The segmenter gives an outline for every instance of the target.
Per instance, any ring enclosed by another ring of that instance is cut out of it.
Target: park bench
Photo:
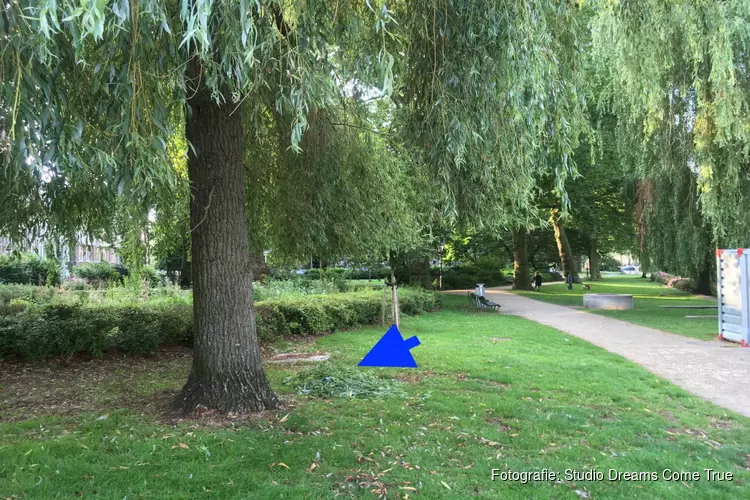
[[[489,300],[482,296],[478,296],[474,293],[469,292],[468,295],[469,304],[479,307],[479,304],[483,305],[486,307],[492,308],[496,311],[500,309],[500,305],[494,302]]]

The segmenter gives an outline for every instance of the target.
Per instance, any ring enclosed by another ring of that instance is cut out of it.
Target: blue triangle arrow
[[[409,350],[421,344],[416,335],[408,339],[404,340],[395,323],[389,329],[361,361],[357,366],[378,367],[390,367],[417,368],[417,364]]]

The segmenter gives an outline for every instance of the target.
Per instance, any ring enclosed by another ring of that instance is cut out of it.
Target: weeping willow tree
[[[445,186],[441,198],[445,216],[487,225],[504,225],[515,212],[530,211],[535,174],[544,170],[555,172],[555,189],[563,194],[565,179],[574,171],[570,157],[580,132],[586,125],[582,75],[579,56],[582,30],[578,9],[563,2],[541,0],[525,1],[475,0],[462,2],[417,0],[405,3],[402,24],[408,44],[401,66],[397,98],[403,122],[403,136],[421,155],[424,164],[431,166],[434,181]]]
[[[333,43],[345,49],[364,76],[379,75],[381,84],[391,80],[390,61],[369,38],[375,24],[381,34],[391,20],[387,10],[345,3],[335,6],[320,2],[211,2],[184,0],[175,4],[161,1],[80,3],[66,0],[15,2],[7,4],[0,15],[0,37],[4,42],[0,74],[0,135],[4,181],[0,187],[3,218],[1,230],[13,237],[32,225],[53,233],[77,226],[94,230],[110,219],[118,197],[125,196],[134,204],[142,204],[152,194],[177,185],[177,178],[166,153],[168,140],[177,131],[172,116],[185,116],[184,130],[189,146],[187,168],[190,185],[190,218],[195,324],[195,349],[191,373],[174,406],[181,413],[189,413],[200,406],[227,412],[260,410],[276,406],[276,399],[267,382],[261,366],[252,302],[245,202],[245,140],[243,116],[263,115],[267,100],[257,96],[272,94],[275,111],[287,117],[291,148],[298,151],[309,109],[325,105],[341,92],[333,78],[329,50]]]
[[[304,260],[314,256],[325,261],[333,261],[343,258],[364,259],[370,256],[385,259],[390,250],[413,246],[420,231],[419,216],[408,203],[414,188],[407,170],[409,162],[390,148],[385,137],[368,118],[366,111],[351,110],[339,106],[313,110],[307,114],[308,128],[299,144],[300,152],[292,151],[288,132],[288,120],[268,112],[266,126],[251,133],[260,140],[247,141],[253,146],[246,151],[250,227],[256,238],[251,241],[256,251],[271,247],[275,256],[286,261]]]
[[[368,155],[367,139],[355,148],[346,147],[348,133],[325,121],[328,108],[342,95],[341,69],[395,99],[407,144],[433,185],[438,186],[444,215],[459,220],[501,221],[503,207],[526,206],[535,170],[555,170],[558,191],[572,168],[569,160],[585,106],[576,86],[578,53],[576,8],[554,0],[442,2],[415,1],[397,4],[399,25],[384,2],[334,2],[308,0],[235,2],[145,0],[140,2],[77,2],[70,0],[27,0],[5,4],[0,16],[0,38],[4,43],[0,69],[1,232],[17,237],[32,225],[52,232],[103,226],[121,196],[136,205],[179,184],[167,154],[167,142],[179,129],[171,118],[184,115],[184,133],[187,140],[195,344],[191,373],[174,406],[182,414],[204,407],[225,412],[258,411],[278,404],[262,369],[251,298],[252,276],[249,259],[246,152],[256,138],[246,133],[248,120],[256,129],[266,122],[269,108],[284,119],[272,122],[286,128],[278,160],[297,175],[273,168],[258,178],[285,186],[303,178],[304,183],[291,194],[322,205],[351,186],[354,175],[345,171]],[[336,244],[336,224],[348,224],[346,217],[327,211],[327,226],[317,235],[306,231],[298,248]],[[367,161],[361,167],[366,179],[384,180]],[[318,177],[330,183],[324,195],[318,197]],[[338,153],[333,164],[321,164],[329,149]],[[336,191],[336,168],[346,181]],[[357,204],[344,202],[344,210],[357,210]],[[273,185],[268,195],[285,192]],[[313,214],[304,219],[314,225]]]
[[[668,266],[672,272],[685,273],[705,283],[714,245],[730,246],[746,245],[750,221],[743,212],[748,200],[750,130],[747,111],[750,104],[747,45],[750,40],[750,5],[746,2],[709,2],[648,0],[641,2],[596,2],[598,10],[593,22],[593,46],[605,91],[604,102],[618,117],[620,125],[621,152],[628,166],[647,189],[638,190],[648,198],[639,200],[639,209],[647,226],[639,231],[646,239],[644,255],[658,266]]]
[[[585,23],[581,10],[574,3],[540,0],[524,1],[474,0],[461,2],[417,0],[406,2],[395,11],[408,44],[404,47],[404,58],[396,61],[397,84],[394,95],[400,136],[414,152],[420,163],[429,167],[428,177],[435,185],[445,186],[434,200],[449,228],[460,233],[488,230],[499,235],[511,228],[516,230],[518,251],[522,253],[524,231],[540,218],[533,196],[536,177],[550,172],[555,190],[566,209],[565,180],[576,171],[571,158],[581,132],[586,130],[584,82],[581,66],[581,51],[586,38]],[[517,273],[519,280],[528,281],[527,271]]]

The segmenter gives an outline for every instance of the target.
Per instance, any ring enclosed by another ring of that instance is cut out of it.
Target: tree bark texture
[[[531,289],[531,280],[529,268],[527,249],[527,234],[525,228],[515,228],[512,232],[514,267],[513,285],[513,289],[523,290],[527,290]]]
[[[709,252],[704,261],[704,265],[697,278],[695,281],[696,286],[695,293],[703,295],[714,295],[712,288],[712,278],[716,275],[714,261],[715,252]]]
[[[592,238],[591,242],[589,259],[590,277],[591,281],[598,281],[602,279],[601,275],[600,266],[600,257],[598,251],[598,243],[596,238]]]
[[[563,269],[563,275],[567,277],[570,272],[573,276],[574,283],[581,283],[576,267],[574,257],[568,240],[565,231],[564,225],[560,218],[558,210],[552,210],[551,216],[551,220],[554,230],[554,235],[558,250],[560,261]]]
[[[193,147],[188,156],[188,170],[191,186],[192,267],[194,323],[194,352],[191,374],[174,404],[178,414],[187,415],[202,410],[216,410],[222,413],[254,412],[276,407],[278,403],[262,369],[252,298],[252,275],[245,210],[245,184],[244,180],[242,110],[235,103],[217,105],[204,85],[187,101],[190,108],[186,125],[186,137]],[[200,70],[193,61],[188,69],[193,82],[200,81]]]
[[[432,289],[432,278],[429,257],[425,256],[423,257],[412,261],[408,263],[409,275],[409,285],[419,286],[426,289]]]

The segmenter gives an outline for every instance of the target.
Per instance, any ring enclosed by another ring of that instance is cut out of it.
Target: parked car
[[[640,268],[640,266],[626,265],[628,266],[622,266],[620,269],[622,274],[639,274],[641,273]]]

